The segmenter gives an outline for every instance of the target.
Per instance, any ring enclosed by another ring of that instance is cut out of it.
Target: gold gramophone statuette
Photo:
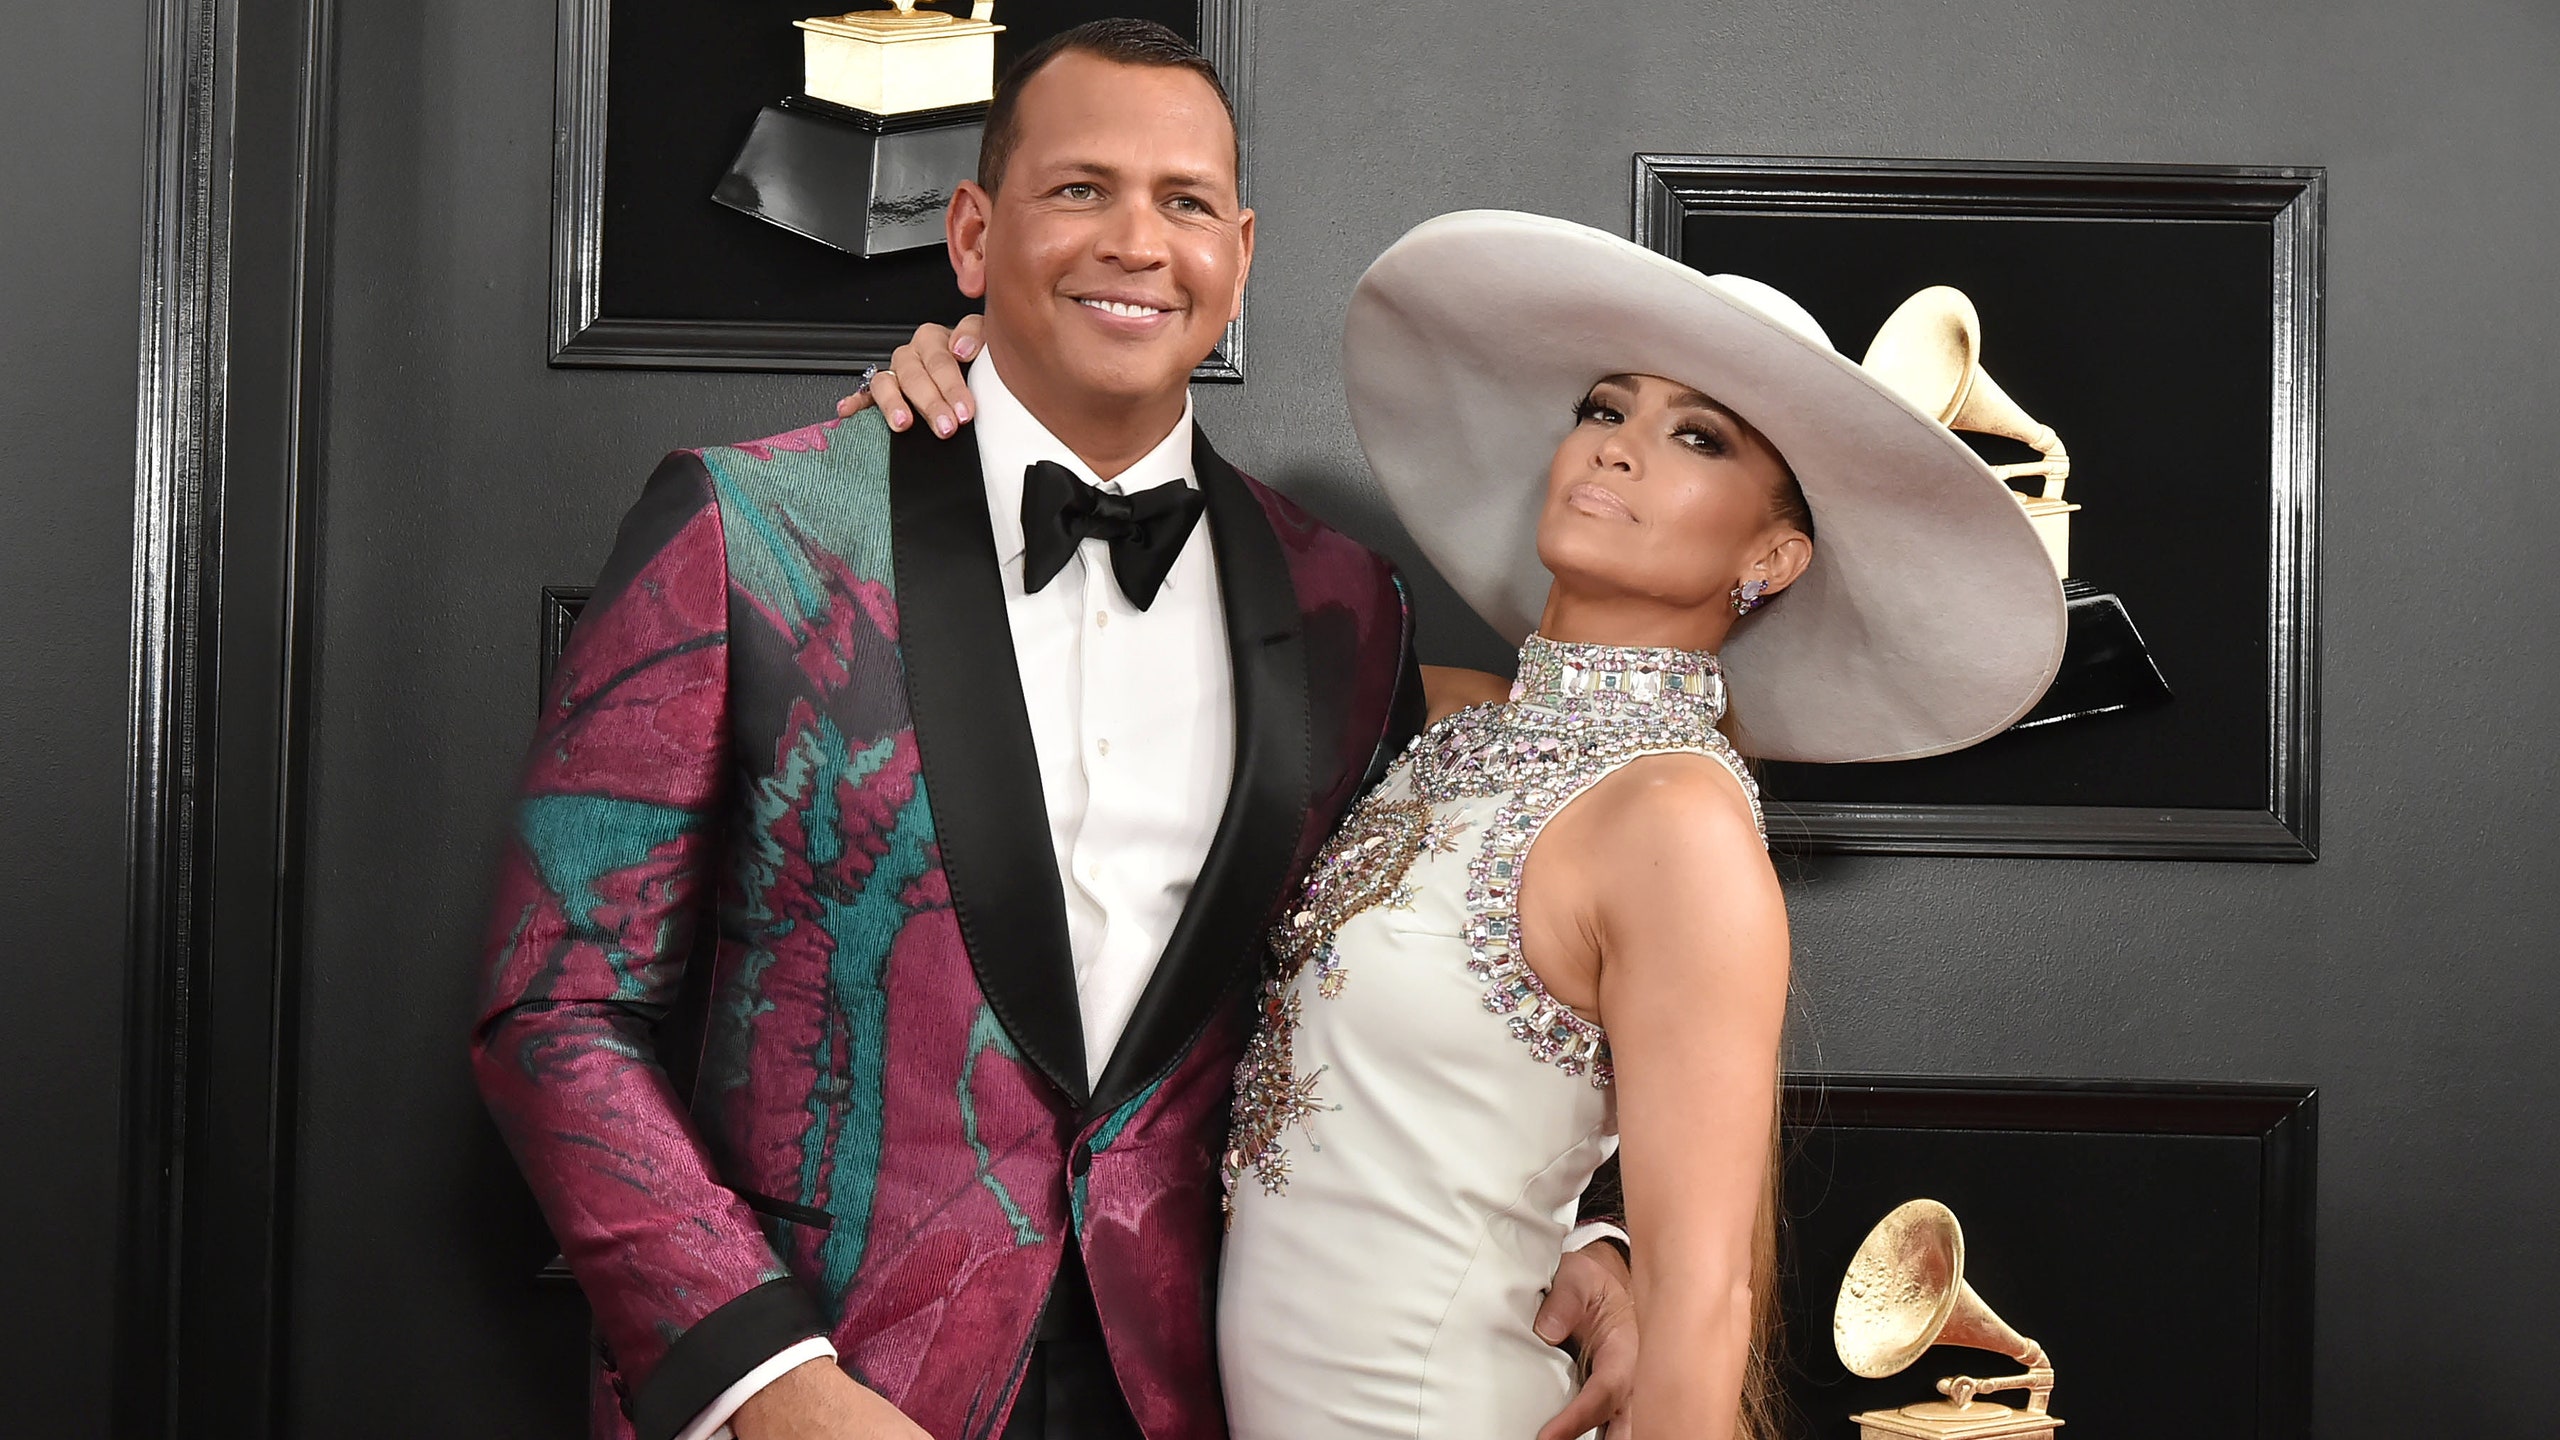
[[[966,105],[983,105],[991,99],[994,80],[994,36],[1005,28],[992,22],[993,0],[975,0],[967,17],[917,7],[917,0],[893,0],[893,8],[855,11],[793,22],[804,34],[804,92],[813,97],[877,116],[896,116]]]
[[[1862,367],[1947,428],[2017,440],[2038,452],[2038,460],[1990,467],[2001,480],[2041,479],[2040,494],[2018,496],[2060,577],[2069,578],[2069,516],[2082,507],[2063,498],[2071,468],[2069,456],[2054,429],[2040,422],[2013,401],[1981,365],[1982,325],[1974,303],[1962,290],[1938,284],[1914,293],[1884,322],[1862,361]]]
[[[1934,284],[1911,295],[1880,327],[1861,366],[1922,413],[1955,431],[1996,436],[2021,443],[2036,452],[2036,460],[1988,466],[1992,475],[2009,485],[2062,584],[2066,603],[2066,642],[2061,664],[2048,691],[2016,727],[2023,729],[2164,703],[2172,694],[2118,594],[2072,576],[2072,516],[2083,507],[2064,497],[2073,462],[2056,431],[2016,403],[1983,367],[1983,323],[1974,301],[1957,288]]]
[[[1879,1222],[1856,1252],[1843,1279],[1834,1314],[1835,1347],[1846,1368],[1865,1379],[1883,1378],[1905,1370],[1933,1345],[1948,1344],[2005,1352],[2026,1367],[2024,1374],[1984,1379],[1961,1375],[1940,1379],[1935,1387],[1946,1399],[1856,1414],[1862,1440],[1923,1436],[1923,1440],[1996,1440],[2048,1434],[2064,1422],[2048,1413],[2056,1372],[2042,1348],[2001,1320],[1963,1279],[1965,1248],[1961,1226],[1946,1205],[1917,1198],[1898,1207]],[[1980,1395],[2018,1389],[2029,1392],[2024,1409],[1980,1399]]]

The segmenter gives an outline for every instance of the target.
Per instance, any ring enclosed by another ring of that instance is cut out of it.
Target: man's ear
[[[1239,211],[1239,236],[1242,252],[1242,262],[1239,268],[1236,293],[1228,318],[1230,323],[1240,318],[1242,300],[1252,265],[1255,241],[1255,212],[1248,208]]]
[[[966,179],[957,186],[946,209],[946,248],[961,293],[971,299],[982,298],[986,289],[986,233],[994,205],[994,197],[975,182]]]

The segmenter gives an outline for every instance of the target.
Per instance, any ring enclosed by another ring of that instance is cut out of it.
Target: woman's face
[[[1538,536],[1538,553],[1562,590],[1585,598],[1651,601],[1674,609],[1728,605],[1735,585],[1757,578],[1773,593],[1792,581],[1810,560],[1810,541],[1778,515],[1781,491],[1788,483],[1786,464],[1773,446],[1744,420],[1691,388],[1651,375],[1614,375],[1597,382],[1577,409],[1577,423],[1553,456]]]

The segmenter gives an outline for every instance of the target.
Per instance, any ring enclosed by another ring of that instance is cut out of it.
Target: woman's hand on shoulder
[[[839,418],[850,417],[867,408],[879,408],[892,431],[905,431],[919,414],[934,434],[948,439],[973,418],[973,405],[961,364],[975,357],[982,344],[983,316],[971,313],[953,329],[930,323],[920,326],[909,342],[896,348],[889,364],[876,370],[868,388],[840,398],[836,408]]]
[[[1465,668],[1424,665],[1419,667],[1423,679],[1429,723],[1434,724],[1469,705],[1502,703],[1508,699],[1513,682],[1509,679],[1487,672]]]

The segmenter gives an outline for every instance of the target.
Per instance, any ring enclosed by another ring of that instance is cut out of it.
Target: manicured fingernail
[[[946,438],[953,432],[953,421],[947,416],[936,418],[933,423],[933,428],[937,434]]]
[[[979,342],[974,339],[964,337],[956,341],[953,348],[956,356],[963,359],[972,358],[977,351]]]
[[[964,403],[957,403],[954,408],[958,420],[965,422],[971,418],[970,408]]]
[[[904,429],[910,422],[910,414],[904,409],[892,410],[889,417],[892,428],[897,429]]]

